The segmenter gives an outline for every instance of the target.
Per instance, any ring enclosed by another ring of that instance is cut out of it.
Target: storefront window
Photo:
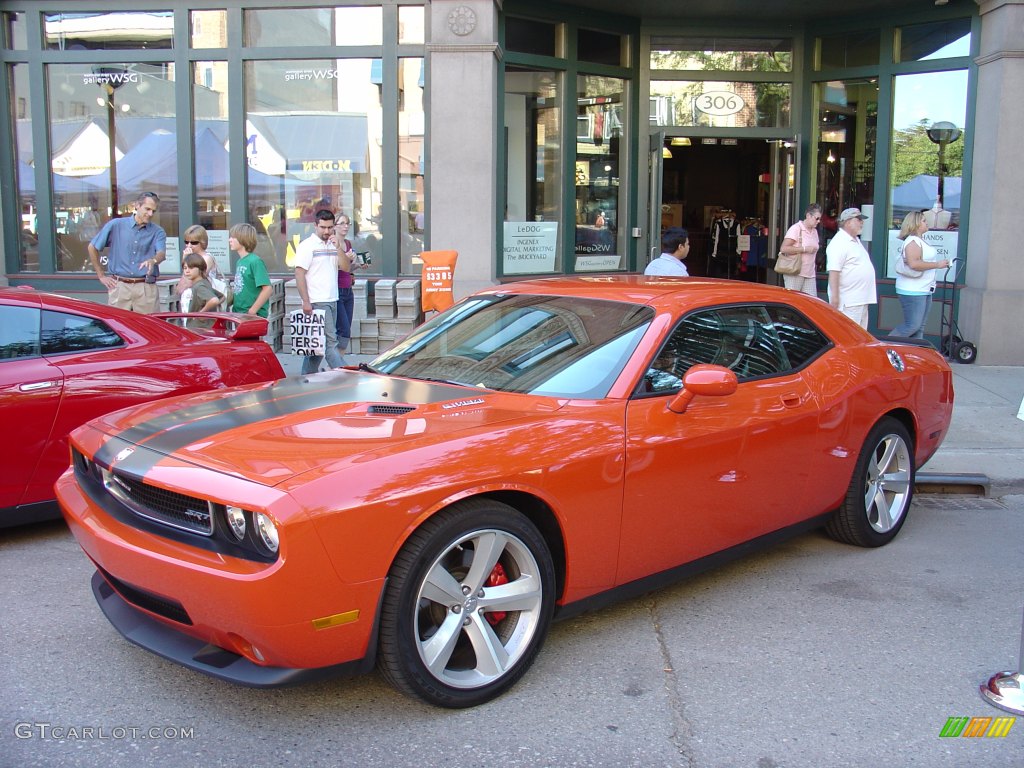
[[[581,61],[617,66],[628,66],[628,38],[615,34],[593,30],[579,29],[577,36],[577,58]]]
[[[11,98],[16,107],[13,123],[16,161],[16,173],[20,214],[19,271],[36,272],[40,271],[38,241],[37,202],[31,124],[28,118],[31,113],[31,93],[28,86],[28,67],[24,64],[10,65]]]
[[[819,202],[823,208],[822,225],[827,242],[837,231],[837,218],[842,209],[859,206],[870,218],[861,237],[870,252],[874,218],[874,169],[877,139],[878,86],[876,79],[852,79],[815,84],[815,100],[818,115],[814,140],[817,144],[815,188],[811,190],[810,200]]]
[[[399,178],[401,271],[402,275],[419,274],[421,270],[419,255],[423,249],[426,236],[425,155],[424,64],[423,58],[402,58],[399,67],[399,125],[398,164]]]
[[[4,33],[3,38],[3,44],[5,48],[17,50],[26,50],[26,32],[24,20],[24,13],[18,12],[5,12],[3,15]]]
[[[629,124],[625,112],[625,81],[621,79],[586,75],[577,78],[577,109],[575,175],[576,206],[575,217],[575,271],[605,271],[625,268],[626,239],[625,216],[625,187],[620,186],[620,172],[624,158],[621,152],[625,144],[625,126]]]
[[[425,40],[425,15],[423,6],[400,6],[398,10],[399,21],[398,43],[403,44],[422,44]]]
[[[893,240],[908,212],[925,210],[929,229],[927,240],[953,257],[957,251],[957,234],[960,224],[964,148],[972,139],[964,134],[969,76],[965,70],[903,75],[894,78],[894,97],[890,177],[891,213],[889,229]]]
[[[60,12],[47,13],[44,18],[45,47],[49,50],[70,51],[142,49],[173,49],[173,11],[113,11],[100,13]]]
[[[53,194],[57,249],[56,264],[57,271],[79,271],[91,269],[85,245],[105,220],[131,211],[139,192],[146,190],[156,192],[162,200],[155,221],[171,233],[178,231],[178,190],[175,106],[173,68],[161,63],[122,63],[97,65],[80,64],[52,65],[47,67]]]
[[[201,61],[193,63],[192,97],[195,126],[194,153],[194,170],[196,201],[196,210],[192,220],[182,220],[182,230],[193,224],[200,224],[207,230],[209,239],[207,250],[215,259],[222,274],[232,272],[231,253],[227,243],[227,233],[230,226],[231,200],[229,174],[228,84],[228,67],[226,62],[214,61]],[[260,236],[257,250],[271,266],[275,262],[272,246],[267,238]],[[172,246],[181,245],[180,240],[172,240],[172,236],[181,234],[168,232],[167,264],[180,263],[177,253],[172,253]],[[260,226],[255,217],[249,217],[260,233]],[[210,34],[216,34],[215,29],[209,28]]]
[[[734,38],[717,39],[664,36],[654,36],[651,40],[650,69],[656,70],[788,72],[792,72],[792,40],[788,38],[738,40]]]
[[[505,76],[505,137],[507,168],[506,173],[506,202],[502,267],[504,275],[558,272],[562,270],[559,243],[559,224],[562,219],[562,201],[563,179],[561,169],[563,145],[561,130],[561,76],[559,72],[507,66]]]
[[[520,18],[510,16],[505,18],[505,29],[506,49],[512,52],[554,57],[560,55],[560,33],[561,25],[551,22]]]
[[[791,84],[782,82],[727,82],[671,80],[651,81],[651,124],[660,126],[734,128],[773,127],[782,128],[790,126]]]
[[[368,252],[372,262],[369,274],[380,273],[382,256],[383,157],[380,59],[340,59],[330,60],[252,61],[245,65],[246,144],[249,163],[250,219],[272,222],[266,229],[273,233],[276,273],[292,269],[295,246],[313,231],[315,211],[326,208],[352,218],[351,237],[357,250]]]
[[[971,33],[971,19],[963,18],[934,23],[909,26],[897,29],[894,51],[896,62],[919,61],[965,56],[970,55]]]
[[[227,47],[227,15],[225,10],[212,10],[208,11],[191,11],[191,47],[198,49],[221,49]]]
[[[251,10],[244,11],[244,40],[247,47],[294,47],[333,45],[381,45],[383,37],[382,7],[378,6],[341,6],[321,8],[283,8]]]
[[[877,28],[818,38],[815,55],[815,70],[861,66],[877,66],[880,55],[880,34]]]

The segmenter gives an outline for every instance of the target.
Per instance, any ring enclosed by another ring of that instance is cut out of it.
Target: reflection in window
[[[348,46],[359,45],[381,45],[383,37],[382,10],[380,6],[357,7],[265,9],[243,11],[244,43],[247,47],[284,47],[336,45]]]
[[[37,203],[33,146],[31,124],[28,117],[31,113],[31,94],[28,84],[28,64],[12,64],[10,68],[12,88],[12,98],[18,106],[13,126],[16,160],[15,176],[17,180],[20,215],[19,272],[40,272],[38,237]]]
[[[816,83],[814,94],[818,117],[815,123],[815,140],[818,148],[816,163],[815,186],[808,199],[820,201],[823,208],[822,224],[826,241],[836,233],[838,214],[847,207],[863,207],[874,203],[874,164],[877,140],[878,84],[875,79],[866,78]],[[871,226],[869,222],[861,239],[871,252]]]
[[[398,43],[403,44],[422,44],[425,40],[425,15],[423,6],[400,6],[398,10],[399,18]]]
[[[745,39],[725,38],[699,38],[668,36],[651,36],[650,66],[652,70],[677,70],[759,72],[792,72],[792,38]]]
[[[2,305],[0,309],[0,360],[39,356],[40,318],[40,310],[30,307],[12,306]]]
[[[505,103],[507,182],[505,221],[507,232],[509,224],[528,222],[548,222],[535,243],[528,261],[520,264],[516,253],[510,253],[510,244],[506,236],[504,260],[505,275],[514,272],[553,273],[561,270],[556,228],[562,217],[562,204],[560,76],[557,72],[508,66],[505,75]]]
[[[53,355],[123,346],[124,342],[119,335],[103,322],[97,319],[44,309],[42,316],[41,350],[43,355]]]
[[[419,256],[423,249],[426,236],[425,212],[426,208],[425,159],[424,60],[420,58],[401,58],[399,62],[399,123],[398,164],[399,176],[401,275],[419,274],[422,266]]]
[[[222,61],[198,61],[193,63],[192,94],[195,133],[194,146],[196,210],[192,220],[183,222],[184,228],[193,224],[202,225],[210,234],[212,247],[207,246],[223,273],[231,272],[231,256],[228,252],[226,239],[231,209],[229,181],[228,90],[228,64]],[[260,236],[255,251],[269,263],[273,263],[272,245],[266,236]],[[167,252],[167,264],[180,263],[180,253],[173,253]],[[261,231],[254,216],[247,219]]]
[[[3,32],[3,47],[16,50],[26,50],[26,34],[25,15],[21,12],[3,12],[2,19],[4,27]]]
[[[249,172],[250,221],[263,223],[274,244],[273,272],[291,271],[297,243],[314,232],[314,215],[320,208],[348,214],[352,220],[350,236],[357,251],[370,253],[374,271],[382,262],[382,203],[383,175],[381,89],[381,63],[379,59],[340,59],[336,60],[250,61],[245,66],[246,144]]]
[[[191,11],[191,47],[199,49],[208,49],[212,48],[221,49],[227,47],[227,12],[223,10],[197,11]]]
[[[877,65],[880,57],[880,34],[877,28],[831,36],[825,36],[818,39],[816,48],[815,69],[820,71],[825,69]]]
[[[969,139],[963,133],[966,117],[968,79],[967,70],[903,75],[894,78],[894,97],[890,181],[892,212],[890,229],[898,229],[904,216],[912,210],[937,209],[929,215],[929,227],[935,230],[958,229],[960,220],[960,199],[963,170],[964,147]]]
[[[534,20],[505,16],[505,37],[507,50],[513,52],[554,57],[560,55],[559,36],[561,26],[553,22]]]
[[[693,126],[727,128],[772,127],[789,127],[792,84],[782,82],[772,83],[660,80],[651,82],[651,124],[662,126]]]
[[[173,48],[173,11],[117,11],[115,12],[89,13],[76,12],[70,13],[57,12],[44,14],[45,47],[49,50],[71,51],[80,50],[167,49]]]
[[[971,18],[963,18],[939,22],[902,27],[896,30],[897,37],[894,52],[896,62],[932,60],[970,55],[971,35]]]
[[[625,113],[625,80],[615,78],[583,75],[577,78],[577,127],[575,169],[576,211],[575,243],[576,271],[604,271],[624,268],[625,231],[618,223],[624,220],[625,195],[620,193],[620,170],[625,126],[628,122]]]
[[[55,267],[60,271],[87,271],[91,269],[86,244],[109,218],[132,212],[139,193],[146,189],[158,194],[162,200],[154,221],[169,232],[177,231],[178,191],[174,72],[170,65],[158,63],[110,64],[92,66],[83,64],[49,65],[47,69],[52,157],[51,161],[57,250]]]

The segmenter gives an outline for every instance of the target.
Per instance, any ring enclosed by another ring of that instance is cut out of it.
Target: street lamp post
[[[946,172],[945,157],[946,146],[958,140],[963,132],[954,124],[947,121],[940,121],[933,124],[927,131],[928,139],[938,146],[938,177],[936,202],[932,210],[925,215],[929,227],[931,228],[937,225],[939,229],[945,229],[949,222],[950,214],[943,210],[944,200],[944,177]]]

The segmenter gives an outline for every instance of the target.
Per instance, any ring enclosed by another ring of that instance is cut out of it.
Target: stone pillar
[[[994,365],[1024,365],[1024,336],[1020,328],[1024,313],[1024,265],[1020,213],[1024,192],[1024,163],[1020,162],[1020,127],[1024,122],[1024,0],[980,0],[981,33],[971,188],[970,223],[966,268],[966,284],[960,294],[959,323],[962,338],[978,344],[978,363]]]
[[[498,32],[500,0],[433,0],[429,7],[430,21],[429,64],[429,163],[430,245],[434,250],[457,250],[459,255],[454,278],[454,293],[457,300],[480,288],[494,284],[496,272],[497,105]]]

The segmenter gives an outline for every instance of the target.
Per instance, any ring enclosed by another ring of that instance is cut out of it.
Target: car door
[[[703,309],[682,319],[651,366],[641,390],[627,408],[626,480],[618,583],[623,583],[697,559],[788,525],[812,514],[804,498],[804,490],[819,465],[818,402],[799,372],[792,370],[772,319],[763,305]],[[695,398],[683,415],[667,410],[686,370],[698,362],[722,365],[735,371],[740,382],[736,392],[729,396]]]
[[[0,412],[3,416],[3,460],[0,464],[0,509],[11,508],[30,501],[26,490],[50,439],[63,390],[63,377],[61,371],[40,355],[40,309],[29,302],[13,304],[0,304]]]
[[[53,499],[53,483],[70,463],[67,434],[92,418],[145,399],[150,392],[140,384],[141,357],[130,357],[124,340],[108,324],[97,318],[45,308],[42,312],[40,347],[44,359],[52,370],[58,372],[63,383],[63,392],[59,407],[54,415],[51,432],[27,485],[23,504]]]

